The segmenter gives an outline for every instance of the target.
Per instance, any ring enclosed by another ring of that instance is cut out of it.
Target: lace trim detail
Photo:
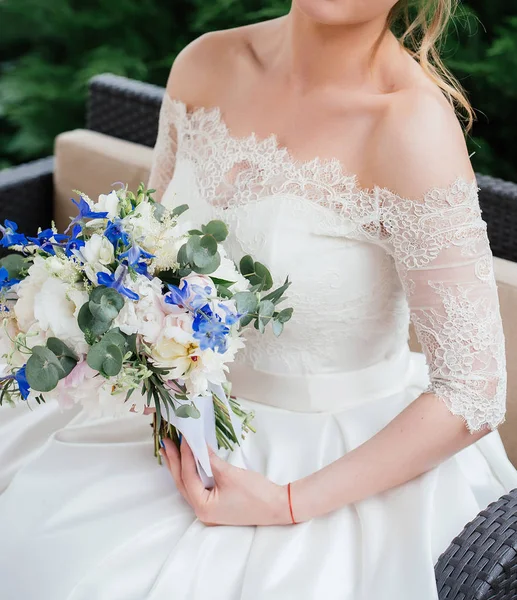
[[[442,302],[438,309],[420,309],[412,312],[411,318],[429,364],[431,383],[427,391],[434,393],[444,400],[449,409],[453,414],[462,416],[471,431],[480,430],[485,424],[494,429],[503,422],[505,417],[506,373],[505,342],[497,304],[493,302],[494,298],[477,296],[475,286],[453,285],[429,281],[429,286],[436,291]]]

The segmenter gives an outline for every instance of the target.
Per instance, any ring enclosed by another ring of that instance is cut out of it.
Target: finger
[[[224,460],[220,458],[212,448],[208,446],[210,462],[215,479],[229,469],[229,464]]]
[[[194,502],[200,500],[204,493],[205,489],[197,471],[195,459],[191,449],[185,439],[183,439],[180,445],[181,463],[181,476],[188,494]]]
[[[190,502],[187,491],[183,482],[181,474],[181,460],[179,452],[175,444],[170,439],[164,439],[163,442],[164,448],[160,451],[164,458],[167,466],[175,482],[177,488],[187,502]]]

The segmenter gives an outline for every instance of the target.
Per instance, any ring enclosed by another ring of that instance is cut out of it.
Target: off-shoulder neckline
[[[171,97],[166,91],[164,97],[173,107],[177,108],[181,116],[185,119],[192,120],[204,118],[210,118],[216,126],[227,138],[232,140],[236,143],[248,146],[253,145],[258,149],[272,149],[280,158],[289,163],[292,167],[303,171],[318,168],[335,170],[341,179],[349,181],[355,190],[368,196],[389,196],[402,201],[420,203],[430,196],[437,194],[445,194],[459,186],[465,186],[473,190],[479,191],[476,177],[472,179],[461,175],[452,180],[450,184],[435,187],[430,189],[418,199],[405,197],[386,187],[375,185],[371,188],[367,188],[361,185],[357,175],[346,170],[341,160],[336,157],[324,158],[317,156],[310,159],[299,159],[294,156],[288,147],[280,143],[277,135],[273,132],[264,137],[258,137],[255,131],[241,136],[236,135],[232,133],[225,119],[221,108],[217,105],[209,107],[201,106],[196,106],[190,109],[184,101]]]

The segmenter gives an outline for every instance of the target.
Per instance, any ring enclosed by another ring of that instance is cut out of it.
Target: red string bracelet
[[[291,483],[288,483],[287,487],[288,497],[289,509],[292,523],[297,525],[297,523],[294,518],[292,505],[291,492]]]

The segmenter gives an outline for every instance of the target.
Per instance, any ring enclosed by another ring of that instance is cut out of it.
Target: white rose
[[[81,250],[81,253],[85,260],[92,265],[100,263],[102,265],[108,265],[114,261],[114,249],[112,244],[105,236],[94,233]]]
[[[34,261],[28,271],[27,277],[20,282],[17,287],[17,291],[18,299],[14,307],[14,311],[21,331],[26,332],[37,321],[34,314],[35,304],[35,298],[45,281],[52,277],[45,265],[45,260],[39,256],[35,256]]]
[[[119,212],[118,205],[119,207],[119,199],[115,191],[111,191],[108,195],[101,194],[98,199],[97,203],[93,204],[92,209],[95,212],[104,212],[108,213],[107,218],[111,220],[118,216]]]
[[[58,338],[73,349],[77,354],[85,354],[88,349],[84,336],[77,323],[77,316],[81,307],[89,299],[86,291],[72,287],[55,278],[49,278],[43,284],[41,288],[34,297],[34,316],[42,330]]]

